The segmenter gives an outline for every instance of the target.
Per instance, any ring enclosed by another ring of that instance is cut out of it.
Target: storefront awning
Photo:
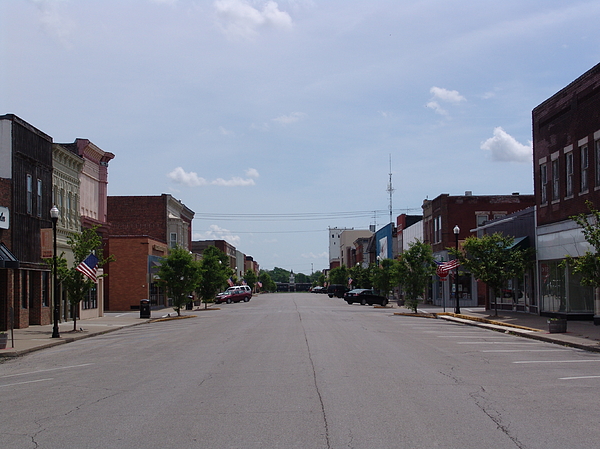
[[[4,244],[0,242],[0,268],[19,269],[19,262],[16,258]]]

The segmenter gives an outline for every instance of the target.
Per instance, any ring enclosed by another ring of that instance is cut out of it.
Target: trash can
[[[147,299],[142,299],[140,302],[140,318],[143,319],[147,319],[151,318],[150,303],[151,302]]]

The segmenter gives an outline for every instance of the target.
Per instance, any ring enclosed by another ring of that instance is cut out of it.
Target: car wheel
[[[232,301],[229,297],[226,301],[227,304],[231,304]]]
[[[361,301],[361,305],[365,305],[366,304],[366,300],[364,299],[362,300]]]
[[[353,304],[353,301],[347,301],[348,304],[351,305]]]
[[[250,297],[245,297],[244,300],[244,302],[248,302],[250,299]]]
[[[382,306],[384,307],[388,304],[388,300],[387,299],[382,301]]]

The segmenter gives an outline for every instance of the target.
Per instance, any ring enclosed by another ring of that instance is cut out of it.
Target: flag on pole
[[[75,269],[80,272],[86,276],[94,282],[97,282],[97,272],[98,258],[94,254],[90,254],[87,258],[82,261]]]
[[[231,277],[227,280],[229,286],[231,287],[234,286],[234,283]]]
[[[447,277],[449,272],[454,269],[461,265],[458,259],[454,259],[446,262],[436,262],[438,265],[436,270],[436,274],[443,280]]]

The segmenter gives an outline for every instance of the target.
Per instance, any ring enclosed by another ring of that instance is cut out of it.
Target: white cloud
[[[426,104],[426,107],[432,109],[437,113],[441,115],[447,116],[448,112],[440,106],[438,102],[434,101],[431,101]]]
[[[182,167],[178,167],[167,174],[167,177],[179,184],[182,184],[188,187],[195,187],[209,185],[232,187],[242,187],[255,185],[255,180],[250,178],[257,178],[259,175],[257,169],[247,169],[246,174],[248,178],[244,179],[240,177],[233,177],[227,180],[222,178],[218,178],[209,182],[204,178],[200,177],[194,172],[186,172]]]
[[[327,259],[329,256],[327,252],[324,252],[317,254],[311,252],[307,254],[303,254],[300,256],[306,259]]]
[[[450,103],[457,104],[467,99],[464,96],[460,95],[458,91],[454,90],[448,90],[444,88],[440,88],[435,86],[430,89],[430,93],[432,93],[435,99],[436,98]]]
[[[285,125],[297,122],[304,118],[307,114],[300,112],[292,112],[291,114],[287,115],[283,115],[279,117],[272,119],[272,120],[277,122],[283,125]]]
[[[220,134],[225,136],[229,135],[233,135],[234,134],[233,131],[228,130],[224,127],[223,126],[219,126],[218,130]]]
[[[39,20],[45,32],[52,37],[57,40],[66,48],[71,48],[72,44],[70,37],[71,33],[74,28],[74,23],[59,12],[59,7],[61,2],[46,0],[32,0],[39,12]]]
[[[193,240],[224,240],[233,245],[234,246],[239,246],[241,239],[239,235],[235,235],[229,229],[222,228],[217,225],[210,225],[208,231],[193,234]]]
[[[182,167],[178,167],[173,170],[167,174],[167,177],[179,184],[185,185],[189,187],[195,187],[209,184],[204,178],[200,177],[194,172],[185,172]]]
[[[492,159],[496,161],[507,162],[516,162],[531,163],[533,152],[532,147],[532,143],[528,141],[528,145],[524,145],[520,143],[500,127],[496,127],[494,130],[494,136],[488,139],[480,145],[482,150],[491,151]]]
[[[211,182],[212,185],[223,186],[228,187],[251,186],[255,185],[254,179],[245,179],[238,177],[233,177],[228,180],[222,179],[224,178],[219,178]]]
[[[291,29],[292,25],[292,19],[288,13],[280,10],[278,4],[271,0],[264,2],[261,9],[256,8],[250,4],[247,0],[216,0],[213,4],[223,32],[230,37],[237,38],[239,37],[248,39],[254,37],[258,32],[257,30],[263,27],[272,27],[280,29]]]
[[[257,170],[253,168],[250,168],[246,170],[246,176],[252,178],[257,178],[260,176]]]

